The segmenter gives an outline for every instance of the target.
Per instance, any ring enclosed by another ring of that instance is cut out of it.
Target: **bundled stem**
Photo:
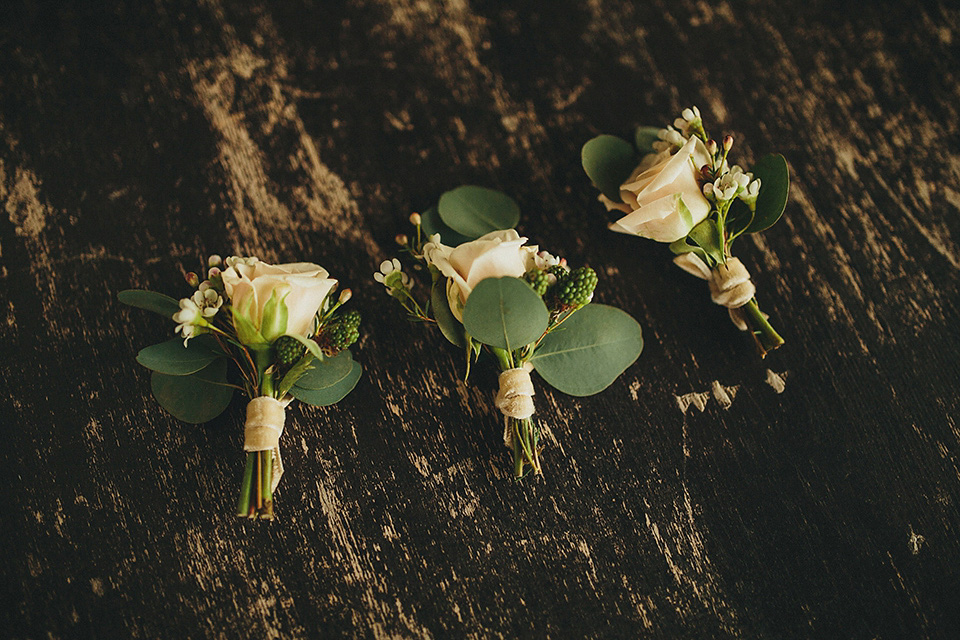
[[[539,442],[539,429],[533,417],[524,419],[508,418],[508,427],[511,432],[514,463],[514,471],[515,479],[520,480],[527,472],[525,468],[528,464],[535,475],[541,475],[542,471],[539,460],[539,453],[541,449]]]
[[[270,520],[274,518],[272,489],[273,473],[273,452],[269,450],[247,452],[245,468],[236,512],[239,517],[257,518]],[[272,368],[273,355],[270,349],[263,349],[252,352],[258,374],[260,395],[274,397],[275,391]]]

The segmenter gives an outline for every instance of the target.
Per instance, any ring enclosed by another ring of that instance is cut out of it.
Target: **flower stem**
[[[760,310],[757,302],[754,297],[742,308],[744,309],[747,323],[756,342],[761,357],[765,357],[767,353],[775,349],[784,344],[784,340],[771,325],[766,317]]]
[[[514,465],[515,479],[520,480],[525,474],[524,467],[529,464],[535,476],[541,475],[542,471],[539,461],[539,429],[531,417],[520,420],[513,418],[509,418],[513,436]]]
[[[246,461],[244,473],[241,485],[241,489],[237,507],[237,515],[241,517],[245,517],[249,516],[251,487],[254,469],[254,453],[251,452],[246,454]]]
[[[272,455],[273,451],[267,450],[259,452],[262,460],[261,466],[263,471],[262,478],[262,485],[263,507],[259,515],[263,518],[273,520],[272,478],[273,472]]]

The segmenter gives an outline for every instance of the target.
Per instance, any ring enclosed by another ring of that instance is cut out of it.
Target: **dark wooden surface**
[[[18,638],[340,637],[956,638],[960,632],[960,399],[960,297],[960,14],[953,3],[755,2],[432,2],[428,1],[101,3],[5,1],[0,11],[0,387],[2,511],[0,518],[0,636]],[[406,323],[370,276],[413,210],[423,210],[447,189],[466,182],[501,188],[522,204],[521,232],[576,264],[589,263],[602,275],[598,300],[623,307],[642,323],[648,344],[639,362],[599,397],[572,400],[538,385],[538,416],[550,430],[543,481],[514,484],[491,398],[495,377],[488,365],[463,385],[461,357],[436,333]],[[266,260],[319,261],[351,288],[367,322],[357,356],[366,372],[355,392],[334,408],[292,410],[284,437],[287,466],[274,523],[241,522],[231,514],[241,471],[241,399],[212,424],[186,427],[158,410],[134,354],[172,331],[171,322],[117,305],[115,292],[135,285],[183,296],[180,273],[208,254],[252,253]],[[628,136],[634,125],[665,123],[695,103],[715,131],[735,134],[737,158],[746,164],[773,150],[786,154],[795,179],[783,223],[738,246],[787,345],[761,362],[699,282],[671,265],[665,247],[612,233],[578,160],[581,144],[600,131]]]

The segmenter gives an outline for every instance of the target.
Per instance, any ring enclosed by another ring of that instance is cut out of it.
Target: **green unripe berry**
[[[558,302],[564,307],[579,307],[589,303],[598,281],[597,275],[592,268],[584,266],[574,270],[558,281],[555,289]]]
[[[355,310],[350,310],[331,319],[323,329],[321,342],[328,353],[335,354],[353,345],[359,338],[359,327],[361,319],[360,313]]]
[[[305,348],[299,341],[289,336],[280,336],[274,343],[274,347],[276,355],[277,361],[281,366],[290,366],[297,362],[304,354]]]
[[[542,297],[546,292],[549,285],[549,273],[543,269],[533,268],[523,276],[537,294]]]

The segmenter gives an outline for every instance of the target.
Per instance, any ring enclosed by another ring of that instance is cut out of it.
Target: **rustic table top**
[[[65,2],[7,2],[0,11],[0,422],[0,477],[10,496],[2,517],[0,636],[19,638],[349,637],[952,638],[960,634],[960,402],[956,388],[960,375],[960,10],[946,2],[695,1],[518,3],[391,0],[162,3]],[[544,479],[514,483],[492,396],[494,367],[481,365],[464,385],[462,357],[434,330],[407,322],[370,276],[408,227],[407,216],[461,183],[505,190],[522,206],[520,229],[534,241],[600,273],[598,300],[624,308],[642,324],[647,345],[639,361],[601,395],[575,399],[538,385],[537,414],[548,432]],[[354,393],[331,408],[293,407],[284,436],[286,468],[274,523],[237,520],[232,509],[242,469],[240,398],[210,424],[186,426],[159,410],[135,353],[172,332],[169,321],[118,305],[116,292],[136,286],[184,296],[181,272],[211,253],[321,262],[352,290],[366,321],[355,356],[366,371]],[[714,130],[733,133],[743,162],[781,151],[793,172],[791,199],[780,225],[740,243],[738,253],[754,274],[759,300],[787,341],[763,361],[708,296],[705,285],[673,266],[665,246],[607,231],[607,218],[580,166],[580,146],[601,131],[628,137],[638,124],[664,124],[695,103]]]

